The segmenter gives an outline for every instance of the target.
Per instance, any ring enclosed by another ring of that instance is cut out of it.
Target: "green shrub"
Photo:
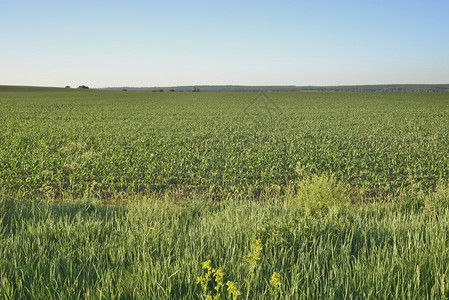
[[[296,196],[289,202],[294,206],[302,208],[307,216],[321,217],[327,215],[338,215],[341,213],[347,212],[350,207],[351,202],[348,189],[341,183],[337,181],[333,174],[329,175],[325,174],[317,175],[308,175],[304,176],[301,168],[298,166],[297,171],[299,175],[299,181]]]

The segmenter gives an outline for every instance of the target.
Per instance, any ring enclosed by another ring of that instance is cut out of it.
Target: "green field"
[[[258,97],[259,93],[141,93],[67,90],[0,92],[0,298],[77,298],[200,299],[219,290],[222,299],[233,299],[226,282],[233,281],[241,293],[238,299],[280,298],[285,299],[444,299],[449,296],[449,184],[449,94],[274,92]],[[196,279],[205,280],[202,263],[210,259],[214,271],[204,291]],[[219,266],[224,271],[223,279],[213,277]],[[260,253],[250,245],[259,243]],[[278,287],[272,275],[279,274]]]
[[[354,196],[363,199],[382,199],[395,195],[411,185],[421,185],[427,190],[449,176],[449,94],[381,94],[335,93],[268,93],[280,110],[270,118],[262,108],[246,109],[258,93],[137,93],[65,91],[61,93],[1,93],[0,131],[0,185],[7,192],[22,198],[41,196],[61,198],[89,198],[106,199],[135,194],[149,195],[170,192],[181,194],[200,193],[223,199],[230,197],[256,198],[265,192],[283,192],[293,185],[298,176],[296,171],[297,163],[309,174],[333,173],[339,180],[348,184],[354,189]]]

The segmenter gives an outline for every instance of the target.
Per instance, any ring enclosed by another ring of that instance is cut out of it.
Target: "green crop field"
[[[435,187],[438,182],[449,178],[449,94],[381,94],[335,93],[268,93],[278,110],[266,110],[263,103],[251,103],[258,93],[126,93],[65,91],[61,93],[1,93],[0,131],[0,184],[6,192],[22,198],[45,196],[60,198],[87,198],[108,199],[124,194],[183,193],[205,193],[218,198],[237,197],[256,198],[266,191],[283,191],[293,185],[298,176],[296,169],[298,163],[309,174],[333,173],[341,181],[350,185],[360,199],[381,199],[398,194],[403,189],[413,184],[423,185],[424,190]]]
[[[417,94],[381,93],[325,93],[319,92],[217,93],[168,92],[160,93],[19,89],[4,88],[0,94],[0,298],[177,299],[444,299],[449,297],[449,148],[449,93]]]

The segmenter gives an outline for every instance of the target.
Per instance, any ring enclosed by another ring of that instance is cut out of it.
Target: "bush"
[[[304,213],[309,216],[320,217],[331,214],[335,214],[337,215],[343,212],[347,212],[351,205],[351,202],[348,189],[336,180],[333,174],[329,175],[325,174],[308,176],[304,176],[302,169],[297,168],[297,171],[300,176],[296,196],[289,202],[293,205],[304,209]]]

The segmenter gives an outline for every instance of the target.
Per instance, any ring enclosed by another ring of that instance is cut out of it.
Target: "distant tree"
[[[159,92],[164,92],[164,90],[163,89],[159,89]]]
[[[122,91],[127,91],[127,89],[122,89]]]
[[[171,92],[175,92],[175,90],[173,89],[168,90]]]
[[[89,89],[89,87],[84,85],[82,85],[77,88],[79,89]]]
[[[200,89],[198,87],[194,87],[192,91],[193,92],[200,92]]]
[[[65,86],[66,89],[70,89],[71,87],[67,85],[68,86]]]

